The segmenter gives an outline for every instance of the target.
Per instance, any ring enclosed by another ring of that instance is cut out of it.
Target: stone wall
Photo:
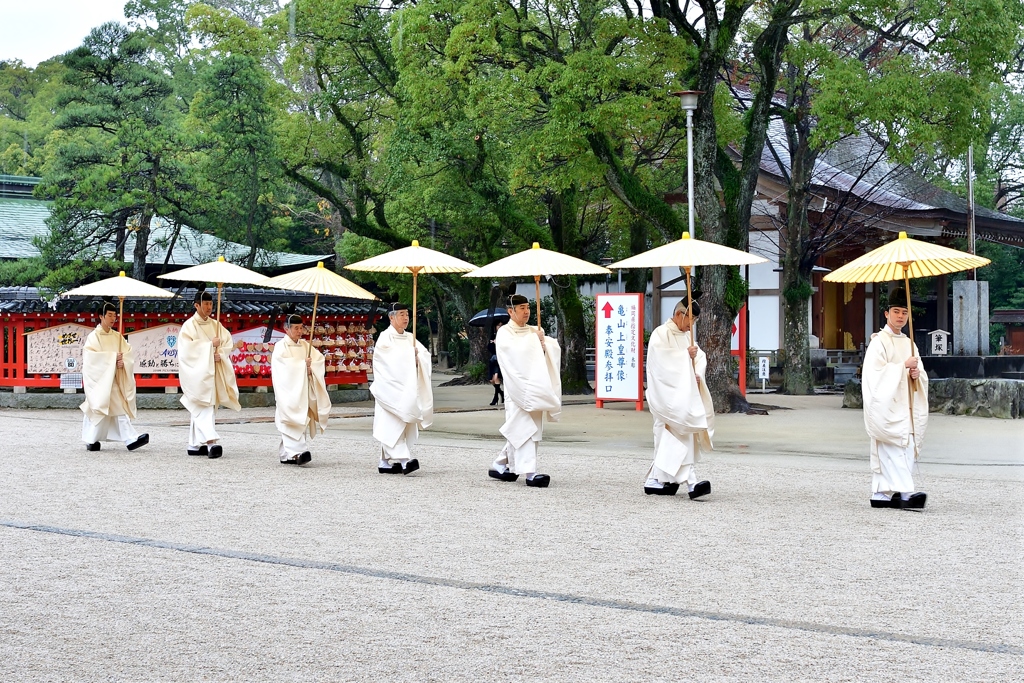
[[[972,415],[982,417],[993,417],[1007,419],[1024,418],[1024,381],[1008,379],[952,379],[929,380],[929,412],[956,415]],[[860,379],[856,379],[846,383],[843,404],[844,408],[863,409],[863,402]]]

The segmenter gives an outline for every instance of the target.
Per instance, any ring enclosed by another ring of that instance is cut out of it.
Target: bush
[[[465,366],[464,371],[465,375],[469,377],[476,382],[486,382],[487,366],[484,362],[479,362],[470,363]]]

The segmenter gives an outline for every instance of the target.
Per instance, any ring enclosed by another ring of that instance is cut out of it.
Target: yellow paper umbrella
[[[173,298],[173,293],[127,276],[124,271],[120,271],[119,275],[72,289],[62,294],[61,297],[78,296],[107,297],[117,297],[120,301],[120,308],[118,320],[119,326],[119,332],[123,333],[123,303],[125,298]]]
[[[417,278],[420,273],[463,273],[476,270],[475,265],[444,253],[420,246],[418,240],[413,240],[411,246],[399,249],[346,266],[346,269],[366,272],[411,273],[413,277],[412,329],[414,340],[416,331]]]
[[[601,266],[557,252],[541,248],[535,241],[531,248],[491,263],[463,276],[475,278],[534,277],[536,292],[537,324],[541,325],[540,310],[540,278],[544,275],[595,275],[610,274],[609,270]]]
[[[217,261],[207,263],[158,276],[158,278],[180,281],[215,282],[218,288],[217,309],[216,318],[219,322],[221,303],[221,293],[223,284],[239,284],[262,285],[267,277],[253,271],[226,261],[224,257],[220,256]]]
[[[873,250],[826,275],[823,280],[830,282],[859,283],[892,281],[902,279],[906,289],[909,329],[913,348],[913,327],[909,279],[935,276],[979,268],[989,264],[991,260],[946,247],[910,238],[906,232],[900,232],[897,239]]]
[[[330,270],[325,267],[323,262],[319,262],[315,267],[289,273],[264,280],[262,286],[315,294],[311,325],[311,339],[317,308],[319,295],[343,297],[370,300],[376,300],[376,295]]]
[[[688,305],[686,314],[691,318],[692,304],[691,269],[696,266],[721,265],[750,265],[767,262],[766,258],[711,242],[691,238],[689,232],[684,232],[680,240],[650,250],[610,265],[610,269],[682,267],[686,277]]]

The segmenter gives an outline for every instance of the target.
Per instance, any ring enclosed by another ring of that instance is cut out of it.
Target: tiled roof
[[[946,212],[966,216],[968,209],[967,200],[931,184],[907,166],[895,163],[888,159],[881,145],[868,135],[861,134],[844,138],[819,156],[812,171],[812,183],[819,188],[828,188],[841,192],[848,192],[865,201],[902,213],[915,213]],[[788,144],[783,124],[777,117],[770,121],[767,142],[762,153],[761,170],[782,179],[789,177],[791,166]],[[1024,220],[977,205],[975,210],[978,220],[988,219],[1024,231]]]
[[[167,254],[175,227],[164,219],[156,217],[152,225],[147,263],[151,265],[163,265],[166,258],[168,265],[183,267],[209,262],[222,255],[232,262],[242,262],[249,252],[249,247],[197,231],[187,226],[182,226],[168,259]],[[38,256],[40,252],[31,241],[36,237],[45,238],[48,233],[46,221],[50,214],[50,203],[38,200],[0,198],[0,259],[18,259]],[[257,251],[254,267],[258,269],[284,268],[314,263],[332,258],[331,254],[310,255],[262,250]],[[125,246],[125,253],[128,258],[134,252],[135,236],[130,233]],[[97,249],[97,255],[108,256],[113,255],[113,244],[105,244]]]
[[[28,258],[39,255],[39,251],[32,242],[33,237],[47,235],[46,219],[50,216],[50,205],[46,202],[28,199],[0,199],[0,259],[15,259]]]
[[[311,315],[314,296],[310,294],[273,289],[226,287],[222,290],[221,313],[260,315],[294,312],[303,315]],[[95,310],[98,299],[75,297],[58,300],[55,306],[41,298],[37,289],[33,287],[0,287],[0,313],[90,312]],[[173,299],[125,299],[124,307],[125,313],[168,313],[187,314],[192,312],[195,289],[185,288]],[[381,302],[336,297],[320,296],[316,315],[365,315],[376,308],[376,315],[382,315],[386,308]]]

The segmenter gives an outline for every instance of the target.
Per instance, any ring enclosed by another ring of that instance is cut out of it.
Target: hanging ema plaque
[[[135,374],[178,374],[178,362],[177,357],[178,341],[181,325],[175,324],[168,324],[160,326],[147,328],[130,333],[126,337],[133,350],[135,357]]]
[[[82,351],[87,336],[94,328],[72,323],[45,328],[26,333],[27,343],[27,372],[35,374],[81,373],[82,359]]]

